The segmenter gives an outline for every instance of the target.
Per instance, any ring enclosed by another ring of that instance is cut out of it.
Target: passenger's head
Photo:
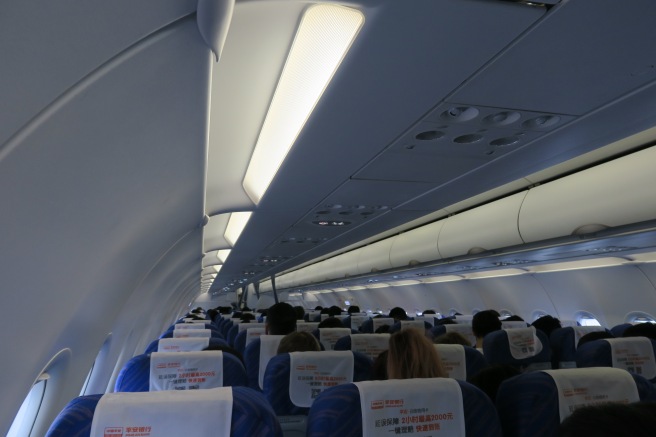
[[[445,377],[446,373],[443,368],[442,364],[436,349],[431,341],[426,337],[422,331],[415,329],[405,329],[394,334],[390,337],[389,344],[389,350],[387,364],[387,374],[390,379],[425,378],[440,377]]]
[[[266,323],[265,322],[266,333],[272,335],[285,335],[295,331],[296,327],[296,313],[293,307],[286,303],[282,302],[273,305],[268,309]]]
[[[583,435],[598,436],[620,436],[643,437],[653,436],[656,429],[656,404],[639,402],[631,404],[609,403],[581,408],[577,409],[561,423],[559,436],[564,437],[579,437]]]
[[[559,319],[554,317],[550,315],[544,315],[534,321],[531,325],[537,329],[545,333],[548,338],[555,329],[558,329],[562,327]]]
[[[448,318],[443,318],[436,321],[435,323],[436,327],[438,325],[457,324],[457,322],[452,318],[450,318],[446,317]]]
[[[524,321],[524,319],[517,315],[512,315],[502,320],[505,321]]]
[[[402,320],[406,320],[407,318],[407,314],[406,312],[403,308],[397,307],[391,309],[389,313],[389,317],[394,319],[396,321]]]
[[[656,340],[656,324],[648,323],[641,323],[629,327],[623,332],[622,337],[634,337],[641,336],[649,338]]]
[[[360,311],[360,307],[355,305],[351,305],[347,310],[348,314],[359,313]]]
[[[603,330],[604,331],[596,331],[588,333],[582,336],[581,337],[578,342],[577,347],[579,347],[588,342],[609,338],[614,338],[614,336],[607,331]]]
[[[296,319],[299,320],[303,320],[305,315],[305,311],[303,307],[301,306],[294,306],[294,309],[296,313]]]
[[[332,317],[341,315],[342,311],[338,306],[331,306],[328,310],[328,315]]]
[[[371,380],[388,380],[387,370],[388,349],[379,354],[373,362]]]
[[[489,366],[478,372],[470,378],[467,381],[476,386],[484,392],[485,392],[494,404],[498,390],[498,389],[502,382],[510,378],[520,374],[520,371],[511,365],[502,364]]]
[[[422,312],[422,315],[431,315],[436,314],[436,311],[432,309],[427,309]]]
[[[319,323],[318,328],[344,328],[343,324],[340,320],[335,317],[328,317]]]
[[[472,346],[470,340],[463,335],[455,331],[451,331],[437,337],[434,341],[435,344],[459,344],[465,346]]]
[[[251,313],[242,313],[240,318],[241,322],[249,322],[253,320],[255,320],[255,316]]]
[[[389,333],[391,329],[391,326],[387,324],[385,324],[380,326],[375,330],[376,335],[377,334],[386,333]]]
[[[291,352],[316,351],[320,351],[321,349],[318,341],[313,335],[307,332],[292,332],[281,339],[277,350],[277,354]]]
[[[498,317],[492,310],[485,310],[477,313],[473,316],[472,323],[472,331],[475,336],[479,339],[481,339],[491,332],[493,332],[501,329],[501,322]]]
[[[319,306],[316,306],[314,310],[316,311],[320,311],[324,309],[323,308],[321,305],[317,305]]]

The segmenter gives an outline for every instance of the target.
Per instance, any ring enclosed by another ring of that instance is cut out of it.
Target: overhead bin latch
[[[207,45],[215,55],[216,62],[220,60],[221,53],[226,40],[232,17],[235,3],[235,0],[198,0],[197,9],[197,26],[202,37]]]

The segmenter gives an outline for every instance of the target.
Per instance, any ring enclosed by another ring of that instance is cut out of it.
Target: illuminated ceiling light
[[[349,289],[345,287],[339,287],[332,289],[332,291],[337,292],[342,292],[349,291]]]
[[[575,270],[617,266],[628,263],[626,259],[617,257],[607,257],[605,258],[589,259],[558,263],[548,264],[528,267],[527,270],[533,273],[542,273]]]
[[[355,38],[364,21],[364,15],[358,10],[335,5],[321,4],[308,8],[301,21],[261,130],[250,162],[243,181],[243,187],[253,202],[258,204],[278,170]]]
[[[354,291],[365,290],[366,288],[365,286],[358,285],[349,287],[348,288],[349,291]]]
[[[374,283],[366,285],[366,288],[371,289],[384,288],[389,287],[389,284],[385,283]]]
[[[638,263],[647,263],[656,262],[656,252],[647,252],[645,253],[641,253],[629,255],[628,258],[632,261]]]
[[[232,249],[226,249],[222,250],[219,250],[217,254],[217,257],[221,263],[225,263],[225,262],[230,254],[231,250]]]
[[[230,214],[230,217],[228,221],[224,235],[225,239],[233,248],[245,227],[253,212],[235,212]]]
[[[405,286],[420,284],[421,282],[417,280],[397,280],[399,281],[390,282],[390,285],[394,287]]]
[[[484,271],[472,273],[467,273],[463,275],[465,279],[480,279],[497,277],[501,277],[514,276],[528,273],[528,271],[523,269],[515,268],[510,268],[508,269],[503,269]]]
[[[421,279],[421,282],[425,284],[437,283],[458,281],[464,279],[462,276],[456,275],[445,275],[443,276],[429,277]]]
[[[214,266],[210,266],[212,270],[213,270],[217,273],[221,270],[222,266],[223,265],[212,265]]]

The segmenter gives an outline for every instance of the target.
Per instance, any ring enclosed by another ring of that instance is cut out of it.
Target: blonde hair
[[[447,375],[443,368],[440,358],[436,349],[431,341],[420,330],[409,328],[396,333],[391,336],[389,342],[389,350],[387,364],[388,378],[393,379],[446,377]]]

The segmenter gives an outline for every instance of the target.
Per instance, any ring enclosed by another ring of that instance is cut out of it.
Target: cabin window
[[[513,315],[514,314],[510,311],[505,309],[503,309],[499,311],[500,317],[500,319],[504,319],[509,317]]]
[[[474,315],[481,311],[482,310],[478,308],[474,308],[471,313],[473,315]]]
[[[102,363],[107,361],[111,342],[112,334],[109,333],[103,343],[93,363],[81,390],[80,396],[90,394],[100,393],[104,391],[93,388],[100,385],[103,386],[107,383],[99,380],[103,377],[98,373],[102,373],[97,369],[103,366],[97,366],[98,363]]]
[[[8,432],[7,437],[30,437],[37,417],[42,405],[46,390],[47,383],[49,376],[47,373],[43,373],[39,377],[24,400]]]
[[[628,314],[625,320],[628,323],[638,324],[641,323],[656,323],[656,319],[648,313],[640,312],[633,312]]]
[[[532,315],[532,320],[534,321],[540,318],[541,317],[548,315],[548,313],[544,311],[540,310],[536,310],[538,311],[534,311]]]
[[[448,313],[450,317],[456,316],[456,314],[460,314],[460,313],[457,309],[453,308],[451,308]]]
[[[575,319],[579,326],[601,326],[600,322],[597,319],[593,314],[586,312],[582,311],[576,314]]]

